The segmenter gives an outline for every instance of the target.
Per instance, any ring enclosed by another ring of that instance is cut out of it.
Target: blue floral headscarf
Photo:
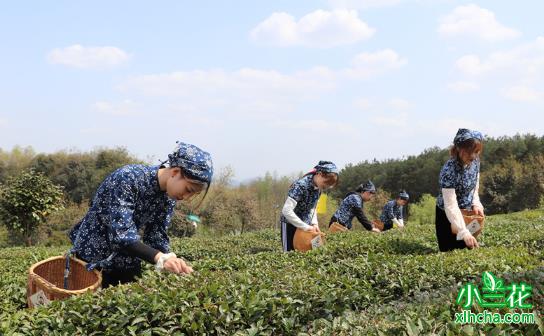
[[[209,184],[211,183],[213,174],[213,163],[210,154],[196,146],[178,141],[175,149],[172,153],[168,155],[168,159],[167,161],[170,167],[178,167],[182,168],[184,172],[190,178]]]
[[[483,141],[483,134],[478,131],[471,130],[463,128],[460,128],[457,133],[455,137],[453,142],[456,146],[470,139],[475,139],[481,141]]]
[[[403,200],[409,200],[409,195],[406,191],[402,190],[401,192],[400,190],[398,197]]]
[[[365,192],[367,191],[372,193],[376,193],[376,189],[374,183],[373,185],[372,181],[368,180],[368,181],[362,184],[361,185],[358,189],[363,191],[361,192]]]
[[[319,162],[314,168],[314,170],[315,172],[332,173],[338,174],[339,172],[337,167],[333,162],[327,161],[319,161]]]

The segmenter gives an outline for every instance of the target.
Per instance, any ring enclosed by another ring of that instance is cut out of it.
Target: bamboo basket
[[[474,237],[477,237],[482,231],[484,227],[485,217],[486,216],[476,215],[474,211],[470,210],[462,209],[461,210],[463,217],[466,226]]]
[[[47,305],[51,301],[64,299],[68,297],[85,293],[89,291],[94,292],[101,287],[102,275],[98,270],[87,271],[85,262],[70,256],[70,269],[67,281],[67,289],[64,289],[64,279],[66,260],[66,256],[56,256],[39,262],[31,266],[29,270],[27,289],[27,301],[29,309],[42,305]]]
[[[319,233],[315,232],[310,232],[302,230],[297,228],[293,240],[293,246],[295,250],[304,252],[313,249],[323,246],[325,243],[325,234],[320,232]]]
[[[380,229],[378,230],[383,231],[384,229],[384,224],[381,220],[377,219],[372,222],[375,228]]]
[[[329,230],[330,233],[343,232],[348,231],[348,228],[336,222],[334,222],[330,225]]]

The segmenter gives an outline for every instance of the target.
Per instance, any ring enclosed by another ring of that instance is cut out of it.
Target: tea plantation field
[[[49,307],[31,310],[25,308],[27,267],[41,259],[63,253],[67,248],[0,248],[0,334],[15,335],[339,335],[543,335],[542,315],[544,304],[544,209],[489,217],[483,237],[484,246],[478,249],[438,253],[433,224],[409,224],[406,230],[376,234],[360,231],[330,235],[324,248],[306,253],[281,253],[278,232],[266,231],[234,237],[181,239],[172,241],[173,251],[190,261],[195,269],[195,275],[184,277],[168,274],[159,274],[148,268],[138,283],[120,286],[93,294],[54,303]],[[468,281],[478,284],[483,271],[489,271],[509,282],[524,281],[534,287],[530,301],[537,316],[537,324],[458,325],[454,323],[454,314],[461,309],[455,302],[460,286]]]

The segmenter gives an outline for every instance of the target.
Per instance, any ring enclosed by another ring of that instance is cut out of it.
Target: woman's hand
[[[309,232],[313,232],[317,233],[320,232],[318,226],[316,225],[310,225],[304,229],[304,231]]]
[[[473,206],[473,210],[476,216],[477,215],[481,216],[483,217],[484,215],[485,217],[484,212],[483,208],[479,207]]]
[[[164,262],[164,269],[172,273],[179,274],[189,274],[193,272],[193,268],[186,264],[186,263],[183,259],[175,257],[171,257]]]
[[[474,237],[470,234],[466,234],[463,240],[468,248],[475,248],[479,247],[479,245],[475,237]]]
[[[371,231],[373,232],[380,233],[381,232],[378,228],[374,227],[374,229],[373,227]]]
[[[172,273],[179,274],[189,274],[193,272],[193,268],[186,264],[186,262],[182,259],[177,257],[175,254],[171,253],[169,257],[161,252],[159,252],[155,257],[156,266],[159,271],[164,270]],[[161,260],[166,258],[166,260]]]

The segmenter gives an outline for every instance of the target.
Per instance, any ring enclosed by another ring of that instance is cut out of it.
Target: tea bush
[[[0,249],[0,289],[3,294],[0,298],[0,333],[11,335],[215,335],[368,335],[412,335],[423,334],[458,335],[509,334],[537,335],[542,332],[542,325],[455,325],[453,316],[458,309],[455,303],[455,296],[461,284],[466,281],[477,282],[485,270],[507,279],[523,279],[534,287],[532,300],[538,317],[543,311],[542,289],[544,266],[544,210],[488,217],[483,238],[485,246],[475,250],[461,250],[445,253],[438,253],[433,223],[410,223],[404,231],[394,230],[379,234],[362,231],[328,235],[326,247],[306,253],[282,253],[278,232],[268,230],[231,237],[173,239],[171,249],[191,263],[195,269],[194,275],[185,277],[157,273],[148,266],[139,282],[53,303],[47,307],[31,310],[25,309],[26,273],[30,265],[47,257],[60,254],[69,247]]]

